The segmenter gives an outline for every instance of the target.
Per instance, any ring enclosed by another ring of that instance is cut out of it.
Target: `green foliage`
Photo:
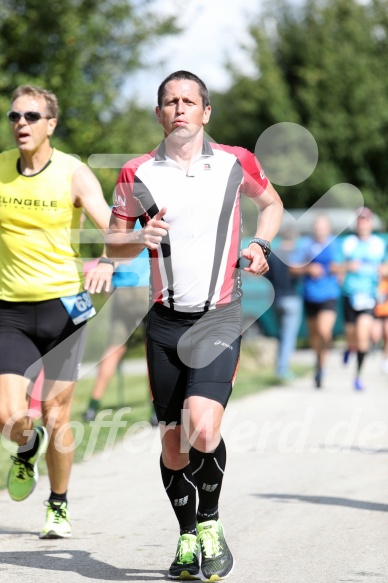
[[[4,0],[0,5],[0,150],[15,147],[6,114],[10,107],[11,95],[16,87],[23,84],[37,85],[53,91],[58,97],[60,109],[59,123],[51,143],[60,150],[77,155],[92,168],[102,185],[106,200],[110,204],[119,169],[133,154],[142,154],[155,147],[162,135],[154,114],[148,108],[123,99],[123,86],[130,78],[130,74],[143,67],[143,55],[150,44],[158,42],[159,37],[179,32],[173,18],[160,16],[152,8],[153,0],[140,3],[136,0],[67,0],[45,3],[40,0]],[[98,256],[103,245],[97,244],[82,245],[83,256]],[[95,155],[121,154],[120,161],[116,163],[106,156],[102,163],[93,159]]]
[[[148,109],[122,102],[123,83],[130,73],[142,67],[142,50],[161,36],[178,32],[172,18],[160,18],[150,8],[152,2],[140,3],[128,0],[63,0],[59,2],[43,3],[39,0],[5,0],[0,8],[0,108],[1,130],[5,130],[7,123],[4,115],[8,109],[12,92],[18,85],[30,83],[50,89],[58,96],[61,113],[55,139],[57,147],[85,158],[94,153],[123,153],[145,151],[155,134],[156,123],[151,120]],[[9,131],[0,131],[0,149],[14,146]]]
[[[43,3],[39,0],[5,0],[0,10],[0,115],[6,112],[12,91],[20,84],[31,83],[45,87],[58,95],[61,112],[61,120],[56,132],[57,141],[61,148],[84,157],[96,152],[119,151],[108,148],[117,148],[116,139],[112,135],[107,139],[113,128],[123,133],[139,112],[130,113],[127,120],[119,126],[115,121],[117,116],[122,117],[125,104],[118,105],[124,81],[130,72],[142,67],[142,50],[162,35],[174,33],[177,29],[171,18],[161,18],[150,7],[152,2],[140,3],[128,0],[63,0],[59,2]],[[0,137],[0,149],[9,146],[10,142],[4,143],[4,137]],[[130,152],[135,149],[130,142],[131,138],[125,131]]]
[[[234,70],[234,83],[226,95],[215,95],[213,99],[214,111],[209,133],[220,142],[226,141],[245,146],[253,150],[261,133],[271,125],[281,122],[298,122],[312,133],[319,146],[319,164],[311,177],[301,185],[279,190],[287,207],[310,206],[337,182],[349,182],[360,188],[367,204],[387,220],[388,212],[385,201],[388,190],[388,180],[384,165],[387,158],[388,86],[388,0],[375,0],[364,5],[354,0],[308,0],[301,9],[279,0],[269,5],[264,16],[249,28],[253,46],[248,56],[257,70],[256,78],[250,78]]]

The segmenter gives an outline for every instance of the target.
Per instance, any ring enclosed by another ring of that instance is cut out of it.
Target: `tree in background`
[[[57,146],[83,157],[96,152],[138,152],[140,147],[145,147],[150,118],[149,112],[124,101],[122,95],[124,83],[131,73],[143,66],[142,54],[150,43],[154,43],[162,36],[178,32],[172,17],[160,17],[151,10],[152,0],[141,3],[129,0],[62,0],[58,2],[43,3],[39,0],[4,0],[0,7],[0,129],[4,130],[7,120],[3,117],[9,106],[9,99],[14,88],[20,84],[31,83],[48,88],[58,95],[62,119],[56,131]],[[9,131],[0,132],[0,150],[14,146]]]
[[[340,182],[349,182],[361,189],[366,203],[388,221],[388,209],[385,201],[388,193],[388,176],[385,170],[388,153],[387,131],[388,119],[388,0],[373,0],[366,4],[351,0],[309,0],[300,8],[281,0],[276,0],[249,30],[253,47],[247,52],[257,71],[256,78],[248,77],[232,69],[234,82],[227,94],[213,96],[214,110],[208,132],[218,141],[239,144],[253,150],[261,133],[273,124],[286,121],[299,123],[313,134],[319,147],[319,162],[315,171],[309,179],[300,185],[279,189],[287,208],[309,207],[333,185]]]
[[[60,119],[52,144],[66,152],[78,155],[86,163],[92,154],[121,154],[128,155],[142,153],[155,146],[160,138],[159,126],[148,108],[130,102],[123,97],[123,86],[130,81],[130,74],[143,66],[143,57],[148,47],[162,37],[179,32],[173,17],[161,17],[152,8],[153,0],[64,0],[46,3],[39,0],[3,0],[0,5],[0,150],[15,147],[5,113],[9,110],[11,93],[19,85],[29,83],[47,88],[58,96],[60,108]],[[112,192],[120,168],[92,168],[101,182],[108,204],[112,202]],[[92,250],[87,246],[86,253],[99,254],[101,244]]]

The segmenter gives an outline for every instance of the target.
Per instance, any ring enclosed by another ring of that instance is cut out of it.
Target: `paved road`
[[[357,394],[352,388],[353,361],[346,369],[340,363],[340,353],[332,352],[323,390],[313,390],[309,376],[288,386],[276,388],[229,404],[225,418],[224,433],[228,448],[228,462],[221,505],[221,513],[228,540],[236,558],[236,567],[229,580],[241,583],[334,583],[339,582],[388,583],[387,537],[388,533],[388,378],[378,371],[378,356],[371,356],[366,364],[367,391]],[[158,461],[160,449],[156,429],[147,429],[117,445],[113,449],[75,466],[73,471],[70,498],[74,536],[68,540],[40,541],[37,537],[44,515],[43,501],[48,495],[48,478],[43,476],[30,499],[21,503],[11,502],[6,492],[0,492],[0,581],[11,583],[49,581],[53,583],[79,583],[89,581],[163,582],[175,551],[177,529],[159,478]]]

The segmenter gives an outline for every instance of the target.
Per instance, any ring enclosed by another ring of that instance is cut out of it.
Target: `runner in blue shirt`
[[[315,387],[322,388],[323,371],[332,338],[332,333],[336,318],[338,299],[340,295],[340,287],[336,275],[332,270],[332,264],[337,254],[337,240],[331,233],[331,225],[326,215],[320,215],[315,220],[313,226],[313,235],[303,239],[291,258],[291,273],[303,277],[303,296],[309,331],[311,345],[316,354]]]
[[[343,274],[344,315],[346,336],[348,347],[344,354],[344,364],[347,364],[350,352],[357,351],[357,366],[354,386],[355,390],[362,390],[363,386],[360,379],[360,374],[365,357],[369,349],[373,322],[373,316],[381,270],[385,254],[385,246],[383,240],[372,233],[373,227],[373,212],[368,208],[364,207],[357,211],[358,216],[356,226],[356,233],[348,236],[343,242],[341,252],[337,262],[336,271]]]

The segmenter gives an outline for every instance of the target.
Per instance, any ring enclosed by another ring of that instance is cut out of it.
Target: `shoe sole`
[[[190,574],[186,571],[182,571],[179,576],[173,576],[175,575],[168,574],[168,578],[174,580],[201,580],[201,578],[200,574],[196,575],[192,575]]]
[[[201,581],[209,583],[210,582],[211,583],[217,581],[223,580],[230,576],[232,573],[234,569],[235,564],[235,560],[233,558],[233,563],[230,571],[225,575],[221,576],[217,575],[213,575],[209,578],[205,578],[201,570]]]
[[[47,533],[40,533],[39,536],[40,539],[56,539],[69,538],[73,535],[71,533],[65,534],[60,535],[54,531],[50,531]]]

